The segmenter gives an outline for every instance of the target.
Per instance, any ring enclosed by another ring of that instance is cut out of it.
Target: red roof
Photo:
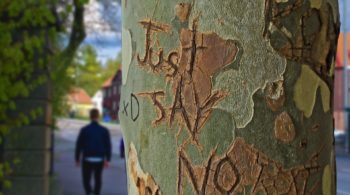
[[[338,42],[337,52],[336,59],[336,67],[342,67],[344,62],[344,33],[340,33],[339,35]],[[347,35],[347,39],[348,61],[348,65],[350,62],[350,44],[350,33],[348,33]]]
[[[73,89],[72,89],[68,95],[68,100],[76,103],[83,104],[91,104],[92,102],[91,98],[84,89],[80,88],[75,88]]]

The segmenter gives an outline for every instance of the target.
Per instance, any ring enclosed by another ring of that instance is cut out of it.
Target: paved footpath
[[[74,161],[74,152],[75,142],[80,128],[86,124],[86,121],[69,120],[63,119],[58,122],[60,130],[55,133],[55,147],[54,172],[57,174],[63,189],[63,195],[84,195],[84,193],[81,178],[81,169],[76,167]],[[127,195],[127,187],[125,165],[124,159],[119,158],[119,151],[117,150],[121,134],[120,129],[118,125],[108,125],[112,136],[113,152],[111,167],[104,170],[103,177],[103,183],[101,195]]]
[[[84,195],[81,179],[81,172],[79,168],[75,167],[73,155],[74,155],[74,143],[77,137],[80,128],[88,123],[87,121],[72,120],[66,119],[61,119],[58,123],[60,130],[55,133],[55,173],[59,176],[60,182],[63,186],[63,195]],[[118,154],[119,142],[122,136],[119,125],[107,125],[112,137],[113,151],[112,167],[104,171],[104,183],[101,195],[127,195],[127,185],[124,159],[120,159]],[[341,150],[337,150],[337,195],[350,195],[350,155],[344,154]]]
[[[337,164],[337,195],[350,195],[350,155],[345,153],[343,148],[339,146],[336,147],[337,156],[336,160]]]
[[[348,156],[338,156],[337,159],[337,195],[350,195],[350,157]]]

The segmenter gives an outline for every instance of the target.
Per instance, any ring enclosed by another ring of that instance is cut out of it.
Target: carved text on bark
[[[145,19],[139,22],[145,29],[145,35],[146,39],[145,46],[145,54],[143,58],[138,55],[138,62],[141,67],[149,68],[152,72],[157,73],[164,72],[168,81],[172,83],[173,102],[169,110],[157,98],[160,94],[165,95],[165,92],[159,90],[152,98],[153,103],[156,107],[158,114],[158,118],[152,124],[159,124],[165,117],[172,126],[175,120],[179,123],[184,125],[188,131],[192,140],[197,144],[200,131],[211,113],[213,108],[220,100],[227,95],[224,91],[213,91],[212,77],[224,67],[234,61],[239,48],[233,40],[225,40],[214,33],[202,33],[197,31],[197,20],[193,21],[192,29],[182,29],[180,35],[181,50],[177,51],[172,51],[164,59],[163,48],[159,47],[156,55],[154,49],[152,37],[152,33],[168,32],[169,28],[167,24],[162,24],[149,19]],[[139,94],[152,94],[151,92],[142,92]],[[158,60],[154,61],[155,57]]]
[[[187,21],[190,14],[191,8],[191,4],[187,3],[180,3],[176,5],[175,10],[177,18],[182,22],[183,22]]]
[[[304,0],[300,0],[281,2],[277,0],[265,0],[265,26],[263,36],[270,39],[273,33],[277,32],[283,36],[288,41],[284,45],[279,47],[273,46],[276,51],[283,56],[290,60],[305,64],[309,64],[314,71],[324,78],[329,74],[333,60],[332,56],[334,56],[337,41],[337,37],[339,29],[339,24],[335,24],[333,18],[334,17],[331,5],[324,1],[319,9],[311,8]],[[286,23],[292,24],[296,22],[295,26],[289,27],[285,26]],[[292,14],[296,14],[300,16],[299,20],[296,20]],[[309,26],[313,25],[313,28]]]
[[[166,115],[165,110],[159,99],[160,98],[165,96],[165,93],[162,91],[154,91],[156,92],[146,93],[140,93],[137,95],[144,96],[148,96],[151,100],[152,101],[154,106],[156,106],[158,114],[158,118],[153,121],[152,123],[155,125],[159,124],[161,122],[165,119]]]
[[[307,183],[311,175],[322,169],[318,162],[319,152],[313,155],[311,159],[305,164],[288,169],[284,169],[282,165],[270,159],[264,154],[246,143],[242,138],[237,138],[228,150],[222,157],[215,155],[215,151],[211,152],[207,161],[199,166],[193,165],[184,151],[181,148],[178,153],[179,157],[178,164],[178,173],[177,194],[184,194],[184,180],[188,180],[192,187],[194,194],[200,195],[209,194],[235,194],[244,192],[246,187],[252,186],[251,190],[251,194],[291,194],[295,195],[312,194],[319,182],[315,181],[312,187],[307,188]]]
[[[139,118],[140,110],[140,106],[139,101],[136,95],[132,93],[130,95],[130,100],[128,101],[123,100],[122,108],[122,115],[123,113],[126,117],[130,117],[131,120],[135,122]]]

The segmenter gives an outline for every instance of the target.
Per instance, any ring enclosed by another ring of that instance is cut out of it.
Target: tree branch
[[[64,67],[59,67],[65,69],[70,63],[73,60],[74,56],[80,45],[82,43],[86,36],[84,21],[84,4],[79,0],[75,0],[73,1],[74,7],[73,20],[72,25],[71,32],[68,45],[67,46],[61,53],[60,55],[61,65]]]

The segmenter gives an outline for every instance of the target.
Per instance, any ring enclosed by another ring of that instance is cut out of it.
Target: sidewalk
[[[74,144],[80,128],[88,122],[84,121],[65,119],[61,119],[58,124],[61,130],[55,133],[55,149],[54,170],[60,181],[63,186],[63,195],[84,195],[81,179],[81,170],[75,167],[74,160]],[[120,159],[118,154],[118,144],[121,137],[120,125],[107,125],[110,130],[113,144],[113,151],[114,151],[111,168],[104,171],[104,181],[101,195],[127,195],[127,186],[124,159]],[[344,148],[337,145],[336,147],[337,161],[337,195],[350,195],[350,155],[345,153]]]
[[[80,168],[75,167],[74,158],[74,142],[64,139],[59,136],[55,136],[55,143],[54,172],[58,177],[63,188],[63,195],[84,195],[83,187],[81,180],[81,172]],[[113,154],[111,167],[105,170],[103,174],[103,183],[101,195],[127,195],[127,186],[124,159],[120,159],[116,154]]]
[[[338,156],[345,157],[349,157],[350,159],[350,154],[347,153],[345,149],[345,146],[343,145],[337,145],[336,143],[335,147],[336,155]]]

